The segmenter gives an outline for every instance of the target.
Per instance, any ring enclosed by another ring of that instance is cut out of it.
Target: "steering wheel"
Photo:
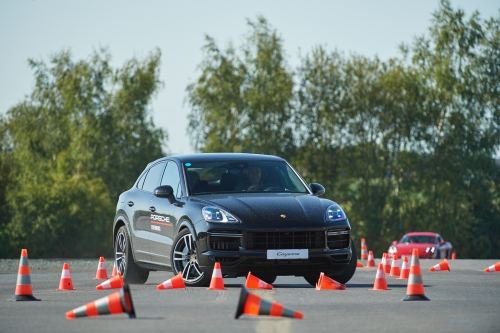
[[[256,191],[263,191],[270,192],[275,191],[277,192],[286,190],[281,186],[276,184],[268,183],[267,184],[263,184],[258,186],[256,189]]]

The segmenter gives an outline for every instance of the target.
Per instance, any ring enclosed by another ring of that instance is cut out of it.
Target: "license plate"
[[[295,259],[308,259],[308,249],[285,249],[281,250],[267,250],[267,259],[288,259],[286,260]]]

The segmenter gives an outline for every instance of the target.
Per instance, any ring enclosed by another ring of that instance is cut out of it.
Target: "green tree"
[[[148,114],[151,99],[162,83],[158,80],[160,52],[155,51],[142,61],[135,59],[126,62],[122,68],[115,70],[109,66],[110,56],[104,49],[95,53],[87,60],[73,62],[69,52],[62,52],[51,57],[50,67],[42,61],[29,61],[35,72],[35,87],[30,96],[7,112],[6,130],[13,149],[8,154],[10,165],[10,177],[6,197],[11,217],[6,229],[14,246],[30,248],[30,256],[58,257],[99,256],[112,251],[111,227],[117,195],[130,186],[149,161],[162,155],[162,144],[167,137],[162,130],[155,128]]]

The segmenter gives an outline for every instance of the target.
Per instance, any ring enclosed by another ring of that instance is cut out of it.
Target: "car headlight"
[[[390,246],[388,252],[392,254],[397,253],[397,248],[394,246]]]
[[[202,210],[202,214],[205,221],[210,222],[234,223],[236,223],[240,221],[235,217],[226,211],[219,208],[213,207],[204,207]]]
[[[436,252],[435,251],[435,247],[427,247],[425,251],[427,253],[431,252],[432,253]]]
[[[344,212],[341,207],[337,204],[333,204],[328,207],[325,218],[327,222],[331,222],[338,221],[346,219],[346,216]]]

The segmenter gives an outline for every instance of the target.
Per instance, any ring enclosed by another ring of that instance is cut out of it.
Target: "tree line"
[[[294,70],[288,65],[282,37],[263,17],[248,21],[249,31],[241,45],[221,49],[212,37],[206,36],[203,60],[199,66],[200,76],[187,88],[189,108],[189,126],[193,147],[202,152],[248,152],[280,155],[290,161],[309,182],[320,182],[327,188],[326,196],[338,202],[345,209],[351,223],[355,239],[366,238],[370,248],[380,255],[395,240],[410,231],[435,231],[453,244],[459,258],[488,258],[500,256],[500,166],[495,157],[500,147],[500,15],[484,20],[477,11],[468,16],[461,10],[452,8],[448,1],[441,1],[439,7],[432,15],[431,24],[426,34],[400,46],[400,56],[385,61],[356,54],[347,55],[318,46],[301,58],[300,64]]]

